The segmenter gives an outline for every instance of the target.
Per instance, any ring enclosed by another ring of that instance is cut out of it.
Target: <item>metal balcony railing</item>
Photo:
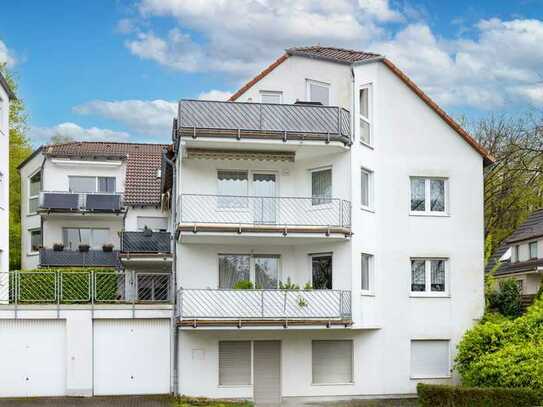
[[[65,249],[61,251],[57,251],[50,249],[43,248],[39,250],[40,256],[40,266],[45,267],[62,267],[66,266],[71,267],[85,266],[102,267],[115,267],[119,266],[119,252],[115,250],[109,252],[101,250],[90,250],[86,252],[75,250],[71,250]]]
[[[351,144],[350,112],[345,109],[338,107],[302,104],[274,104],[229,102],[190,100],[180,100],[179,105],[179,131],[181,136],[188,137],[204,136],[209,137],[268,138],[284,140],[294,139],[332,141],[340,141],[347,145]]]
[[[126,232],[120,232],[121,240],[121,252],[126,253],[171,253],[171,242],[170,238],[171,236],[169,232],[161,232],[143,231],[139,232],[135,231]]]
[[[0,273],[0,304],[55,304],[120,303],[173,302],[172,278],[171,273],[129,272],[64,271],[15,271],[7,273]]]
[[[301,320],[348,320],[352,319],[351,304],[351,292],[339,290],[271,290],[201,289],[179,289],[177,293],[177,315],[180,320]]]
[[[337,198],[301,197],[268,197],[221,195],[181,194],[180,209],[181,223],[188,224],[221,224],[244,225],[263,225],[285,227],[307,227],[340,228],[347,229],[351,227],[351,202]]]
[[[39,197],[39,207],[44,210],[73,212],[80,211],[109,212],[118,212],[122,210],[122,195],[119,193],[81,193],[62,191],[42,191]]]

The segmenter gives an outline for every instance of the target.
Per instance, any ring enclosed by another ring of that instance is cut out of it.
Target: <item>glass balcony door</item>
[[[254,222],[262,224],[275,224],[276,222],[277,211],[276,186],[276,175],[273,173],[253,173],[252,188],[254,211]]]

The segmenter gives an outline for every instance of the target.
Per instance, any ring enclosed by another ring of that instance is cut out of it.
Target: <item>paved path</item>
[[[77,407],[172,407],[171,399],[165,397],[157,397],[131,396],[129,397],[104,397],[82,398],[38,398],[34,399],[30,398],[20,399],[0,399],[0,407]]]

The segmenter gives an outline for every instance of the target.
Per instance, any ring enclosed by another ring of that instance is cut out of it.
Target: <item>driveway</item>
[[[172,407],[171,399],[167,397],[151,396],[128,396],[126,397],[103,397],[81,398],[36,398],[0,399],[0,407],[80,407]]]

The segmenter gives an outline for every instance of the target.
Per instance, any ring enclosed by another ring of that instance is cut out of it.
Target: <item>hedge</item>
[[[419,383],[417,387],[418,398],[420,407],[531,407],[538,406],[543,399],[542,395],[538,392],[534,390],[525,388],[486,388],[466,387],[443,385],[431,385]]]
[[[25,270],[19,273],[10,273],[10,287],[16,287],[15,278],[18,278],[18,302],[34,302],[53,303],[57,301],[57,291],[62,287],[60,303],[81,303],[90,302],[93,285],[91,275],[94,273],[96,289],[95,297],[96,301],[111,302],[119,300],[119,284],[123,282],[117,276],[114,269],[108,268],[46,268],[48,269]],[[12,288],[10,301],[14,300],[15,289]]]

